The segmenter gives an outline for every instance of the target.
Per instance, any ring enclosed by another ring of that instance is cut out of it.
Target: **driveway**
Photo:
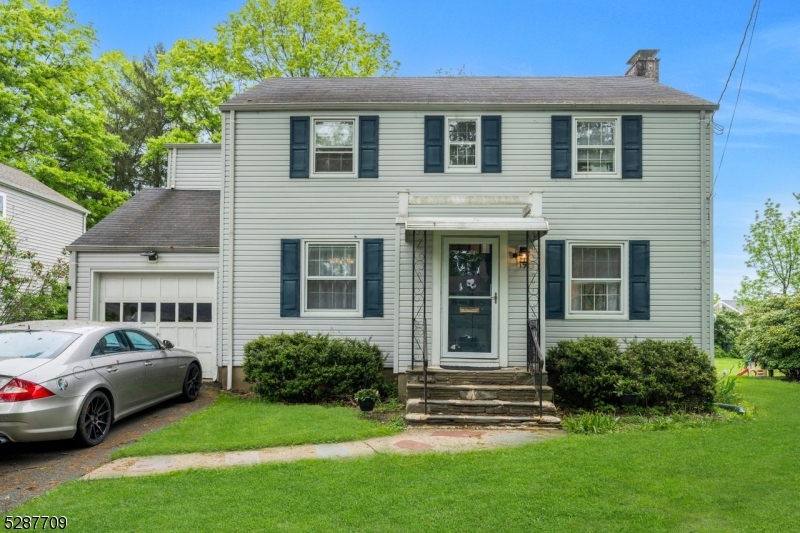
[[[17,444],[13,443],[0,445],[0,512],[5,513],[22,503],[64,482],[84,475],[111,459],[111,454],[117,449],[133,442],[145,435],[175,422],[210,405],[218,395],[218,387],[205,383],[199,397],[193,403],[183,403],[179,399],[168,401],[131,416],[113,425],[107,439],[101,444],[92,448],[79,447],[70,441],[59,441]]]

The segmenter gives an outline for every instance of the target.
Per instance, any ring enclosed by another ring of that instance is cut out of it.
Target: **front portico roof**
[[[523,195],[413,195],[406,191],[400,191],[398,215],[395,222],[407,231],[529,231],[547,233],[549,229],[548,221],[542,216],[542,207],[543,195],[542,191],[532,191]],[[518,206],[522,207],[519,217],[498,216],[474,216],[470,217],[438,216],[409,216],[409,206]]]

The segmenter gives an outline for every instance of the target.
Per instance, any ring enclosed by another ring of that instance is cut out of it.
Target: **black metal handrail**
[[[543,369],[544,361],[539,341],[539,326],[537,320],[528,320],[528,344],[527,355],[528,369],[533,376],[539,402],[539,416],[541,417],[543,413]]]

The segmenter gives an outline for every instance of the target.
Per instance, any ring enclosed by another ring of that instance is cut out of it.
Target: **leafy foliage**
[[[391,53],[388,37],[382,33],[370,33],[364,24],[356,20],[360,10],[346,8],[340,0],[246,0],[241,9],[216,26],[216,40],[180,39],[162,59],[160,71],[171,90],[162,98],[169,116],[179,126],[161,140],[190,137],[194,140],[219,141],[221,134],[221,117],[216,107],[236,94],[245,91],[264,79],[276,77],[345,77],[393,74],[400,64],[390,59]],[[151,148],[158,149],[158,142]]]
[[[163,101],[168,90],[158,70],[159,57],[166,53],[163,44],[159,43],[140,59],[129,60],[123,57],[115,57],[113,63],[116,73],[113,91],[107,94],[105,98],[109,116],[108,131],[119,137],[125,146],[124,150],[113,155],[113,173],[108,184],[113,189],[132,193],[144,187],[161,187],[165,185],[167,161],[163,150],[155,150],[145,157],[149,139],[158,138],[169,132],[171,125]]]
[[[327,335],[318,334],[313,336],[304,331],[291,334],[283,333],[267,337],[261,336],[245,344],[243,370],[246,381],[253,383],[253,390],[263,398],[275,401],[310,403],[333,401],[349,396],[359,389],[378,389],[386,393],[387,385],[382,374],[384,357],[379,347],[364,340],[348,338],[331,338]]]
[[[617,393],[615,388],[620,381],[626,378],[628,374],[622,352],[616,339],[606,338],[585,337],[577,340],[563,340],[549,350],[547,358],[548,366],[548,376],[560,403],[574,407],[592,409],[616,401]]]
[[[123,143],[106,129],[107,118],[103,98],[112,89],[104,62],[93,59],[92,52],[97,38],[92,27],[79,24],[65,2],[51,7],[45,0],[1,0],[0,5],[0,132],[0,160],[25,172],[91,211],[87,224],[92,225],[123,202],[128,195],[107,188],[105,182],[111,171],[111,157],[124,149]]]
[[[67,283],[68,265],[64,258],[59,258],[55,264],[49,267],[36,259],[36,254],[19,249],[16,233],[8,221],[0,217],[0,295],[0,324],[12,323],[32,320],[67,319],[68,295]]]
[[[715,312],[714,329],[714,339],[716,344],[724,351],[726,355],[734,357],[738,356],[738,348],[736,345],[736,340],[743,329],[745,324],[744,318],[742,314],[735,311],[725,309]]]
[[[747,266],[756,270],[756,278],[751,280],[747,276],[743,279],[741,288],[736,295],[737,301],[749,304],[759,301],[773,294],[787,295],[800,292],[800,211],[793,211],[784,217],[780,209],[780,204],[775,204],[769,198],[765,205],[763,216],[756,212],[756,222],[751,225],[749,234],[745,235],[744,251],[751,257],[745,262]],[[800,194],[794,194],[795,198],[800,202]]]
[[[749,306],[744,315],[747,326],[742,332],[739,338],[743,356],[752,360],[764,368],[783,372],[789,379],[800,380],[800,293],[789,296],[773,296]]]
[[[663,341],[648,339],[643,341],[634,340],[628,343],[626,355],[642,386],[645,405],[652,406],[660,406],[687,411],[706,411],[710,409],[715,397],[716,385],[716,374],[709,357],[698,349],[691,339],[679,341]]]
[[[622,392],[636,392],[640,394],[640,401],[649,407],[660,406],[670,410],[709,411],[714,400],[716,381],[715,373],[708,357],[699,350],[690,339],[679,341],[636,340],[629,342],[626,351],[621,351],[617,339],[585,337],[577,340],[561,341],[548,351],[548,371],[558,401],[569,407],[596,409],[619,402]]]

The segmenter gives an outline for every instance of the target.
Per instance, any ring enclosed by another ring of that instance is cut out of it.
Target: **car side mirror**
[[[166,349],[170,349],[174,348],[174,347],[173,343],[167,340],[165,340],[164,339],[163,344]]]

